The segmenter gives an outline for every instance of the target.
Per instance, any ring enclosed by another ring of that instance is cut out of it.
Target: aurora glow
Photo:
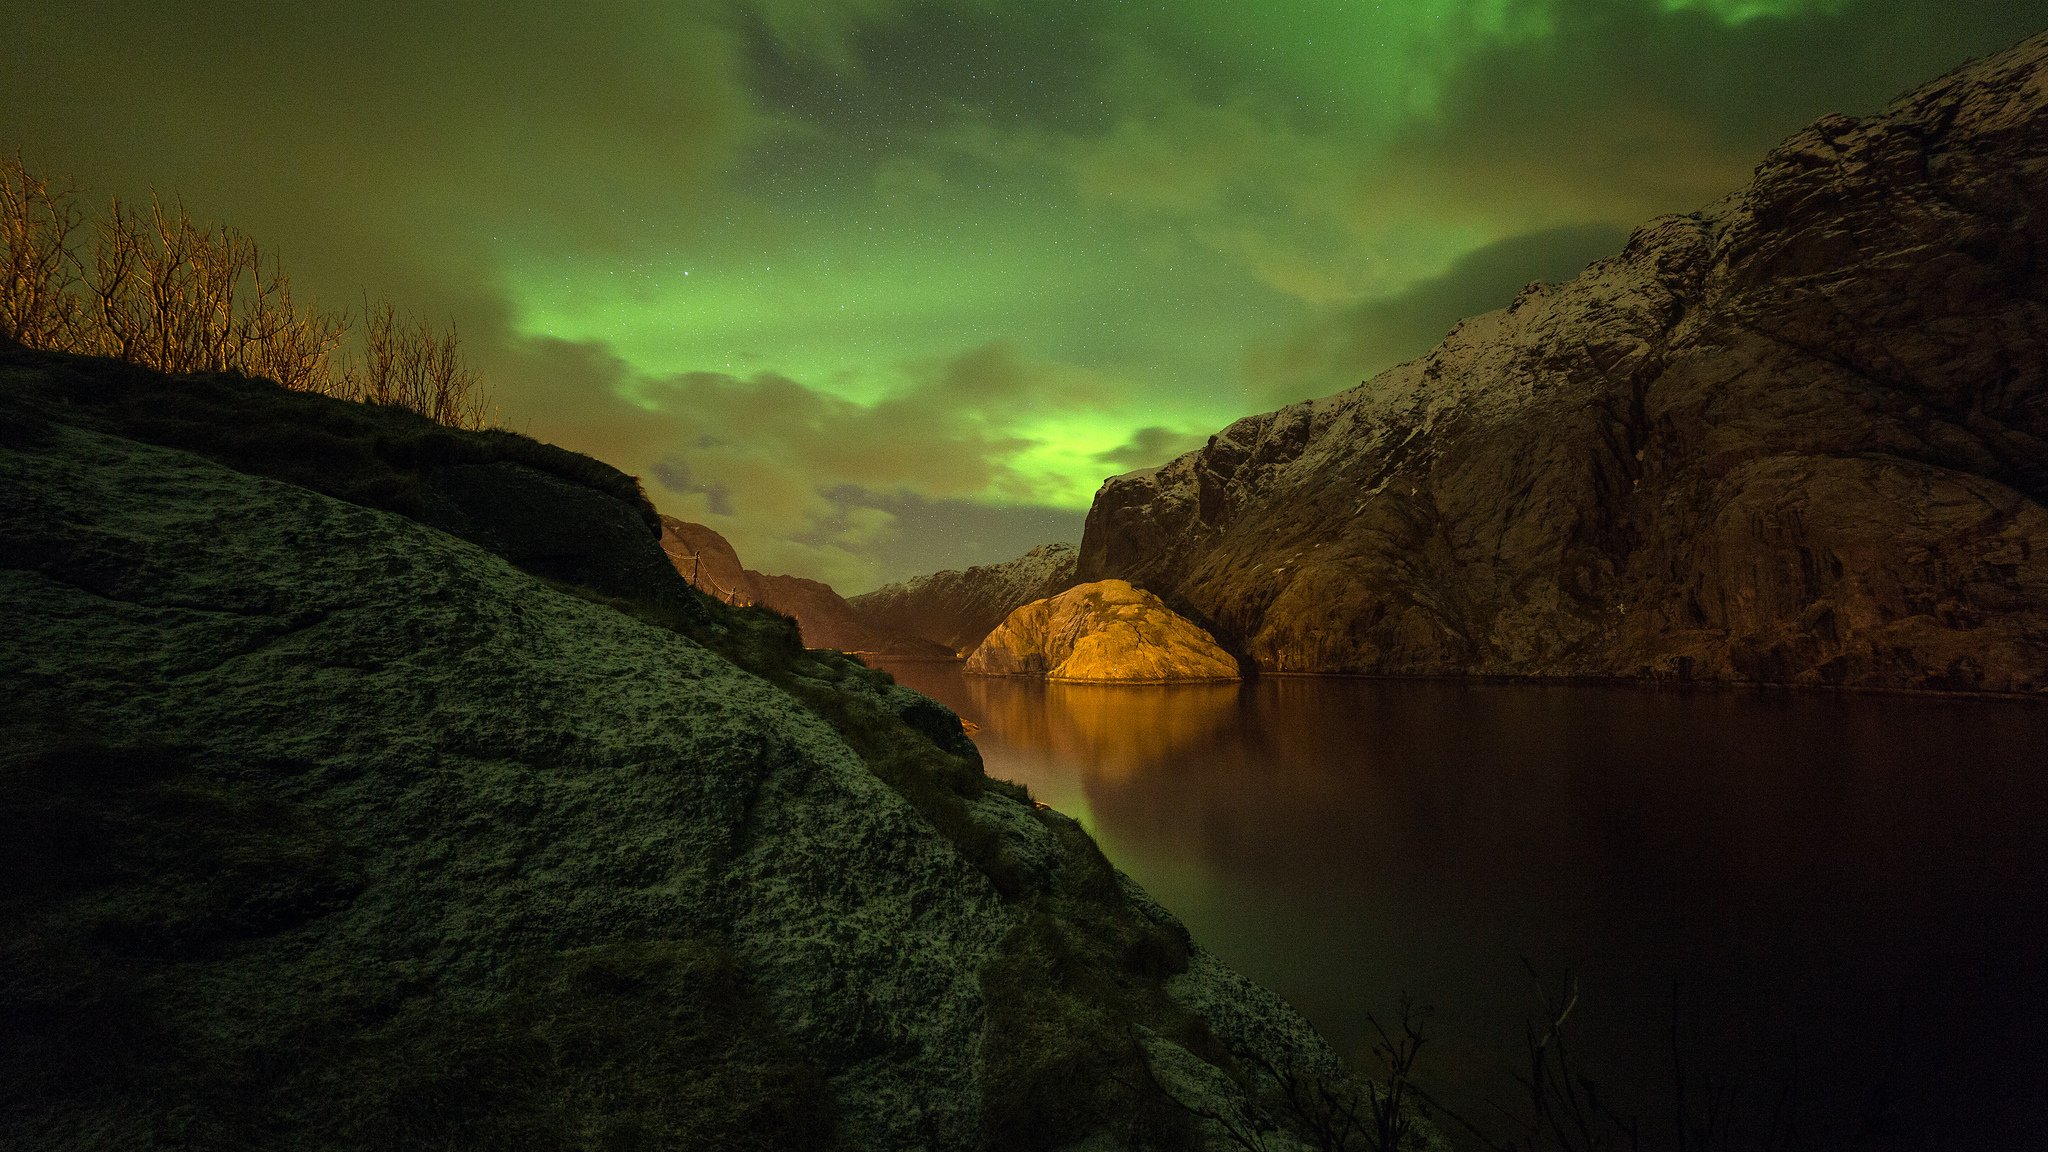
[[[662,510],[718,526],[754,566],[828,579],[848,593],[921,570],[1001,559],[1050,538],[1072,538],[1102,477],[1163,459],[1238,416],[1345,387],[1425,348],[1458,316],[1504,304],[1525,281],[1566,277],[1653,214],[1691,209],[1739,185],[1765,148],[1822,112],[1872,110],[1897,91],[2048,24],[2048,0],[1287,0],[1171,3],[699,0],[681,4],[431,6],[110,3],[10,5],[0,144],[99,193],[164,190],[279,247],[303,284],[337,305],[368,289],[458,322],[510,425],[603,457],[643,477]]]

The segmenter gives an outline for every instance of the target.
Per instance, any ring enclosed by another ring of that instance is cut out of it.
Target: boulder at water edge
[[[1240,678],[1237,663],[1208,632],[1172,611],[1157,596],[1114,578],[1078,586],[1059,595],[1021,606],[988,635],[968,660],[965,670],[971,674],[1001,676],[1041,676],[1050,681],[1131,683],[1234,680]]]

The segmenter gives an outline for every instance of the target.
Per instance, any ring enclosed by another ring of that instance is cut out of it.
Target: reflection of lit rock
[[[968,674],[1000,676],[1039,676],[1051,681],[1099,683],[1152,683],[1235,680],[1239,677],[1236,661],[1219,647],[1210,634],[1167,608],[1157,597],[1120,580],[1106,580],[1075,587],[1055,597],[1021,606],[983,640],[965,665]]]
[[[1199,750],[1213,746],[1226,722],[1237,713],[1240,689],[1237,684],[1208,682],[1158,687],[1148,690],[1090,684],[1060,684],[1047,689],[1050,748],[1066,762],[1085,765],[1091,777],[1121,780],[1163,773],[1170,777],[1174,768]]]

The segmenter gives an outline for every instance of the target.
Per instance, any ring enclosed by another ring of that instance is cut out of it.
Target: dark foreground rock
[[[1076,586],[1057,596],[1020,607],[984,639],[967,660],[964,671],[970,675],[1034,677],[1063,682],[1148,684],[1239,679],[1238,663],[1207,632],[1171,611],[1155,596],[1117,579]]]
[[[1078,582],[1075,571],[1077,553],[1072,545],[1056,543],[1040,546],[1015,559],[998,564],[943,571],[900,582],[851,598],[849,602],[869,621],[890,631],[924,637],[962,654],[970,653],[981,640],[1019,606],[1059,594]]]
[[[2039,37],[1938,80],[1868,119],[1827,117],[1769,154],[1748,188],[1707,209],[1646,224],[1619,254],[1562,285],[1531,284],[1508,308],[1462,322],[1435,351],[1349,392],[1240,421],[1169,465],[1108,480],[1089,515],[1079,568],[1084,579],[1123,578],[1158,592],[1267,670],[1618,676],[2034,692],[2048,687],[2048,236],[2048,38]]]
[[[706,602],[675,576],[610,592],[557,574],[589,569],[591,556],[536,560],[520,532],[483,537],[530,563],[427,524],[408,438],[443,434],[405,419],[233,379],[170,380],[95,362],[0,351],[0,876],[0,1146],[11,1148],[1039,1148],[1228,1145],[1166,1096],[1232,1117],[1262,1093],[1261,1060],[1348,1084],[1324,1044],[1285,1006],[1192,946],[1180,925],[1109,867],[1079,827],[987,777],[951,713],[845,657],[804,651],[783,617]],[[557,506],[542,485],[519,490],[532,507],[639,522],[638,557],[662,559],[636,490],[606,469]],[[232,453],[173,417],[247,408]],[[302,447],[323,426],[351,468],[292,475]],[[313,490],[345,481],[353,500]]]

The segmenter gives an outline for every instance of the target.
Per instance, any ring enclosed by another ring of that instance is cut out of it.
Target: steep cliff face
[[[1052,681],[1092,683],[1163,683],[1238,679],[1237,662],[1217,645],[1210,634],[1168,609],[1157,597],[1118,579],[1078,585],[1057,596],[1021,606],[983,640],[966,662],[964,671],[973,675],[1037,677]]]
[[[975,566],[962,571],[947,570],[890,585],[849,599],[854,608],[876,625],[895,632],[921,636],[960,652],[969,652],[1016,608],[1032,601],[1054,596],[1076,584],[1076,550],[1071,544],[1058,543],[1038,546],[1024,555],[999,564]]]
[[[1562,285],[1532,284],[1507,308],[1462,322],[1433,352],[1346,393],[1241,420],[1167,466],[1106,481],[1088,518],[1079,569],[1084,578],[1121,577],[1159,592],[1268,670],[1629,676],[2014,691],[2048,690],[2048,264],[2048,37],[2038,37],[1934,82],[1866,120],[1829,116],[1770,153],[1748,188],[1703,211],[1651,221],[1615,256]]]
[[[912,634],[877,626],[866,619],[826,583],[798,577],[766,574],[745,568],[735,549],[721,534],[707,526],[662,515],[661,547],[678,573],[705,594],[724,603],[738,605],[761,604],[796,620],[806,646],[897,659],[956,660],[954,650]]]
[[[664,515],[660,517],[662,532],[660,543],[664,553],[682,576],[703,593],[722,602],[741,605],[758,602],[761,598],[753,583],[752,574],[746,570],[732,545],[719,533],[707,526]]]
[[[1264,1063],[1348,1084],[1326,1046],[1286,1006],[1229,972],[1104,860],[1078,826],[986,776],[951,712],[839,654],[805,651],[781,616],[698,597],[667,564],[632,482],[602,466],[240,379],[165,377],[0,346],[0,875],[0,1144],[10,1148],[374,1149],[399,1147],[1042,1148],[1109,1145],[1138,1129],[1171,1146],[1228,1147],[1226,1133],[1163,1099],[1237,1116]],[[503,508],[483,486],[450,504],[436,472],[450,460],[522,469]]]
[[[748,571],[747,576],[757,596],[757,602],[796,619],[807,646],[896,659],[952,661],[958,658],[952,649],[917,636],[874,626],[827,584],[805,578]]]

